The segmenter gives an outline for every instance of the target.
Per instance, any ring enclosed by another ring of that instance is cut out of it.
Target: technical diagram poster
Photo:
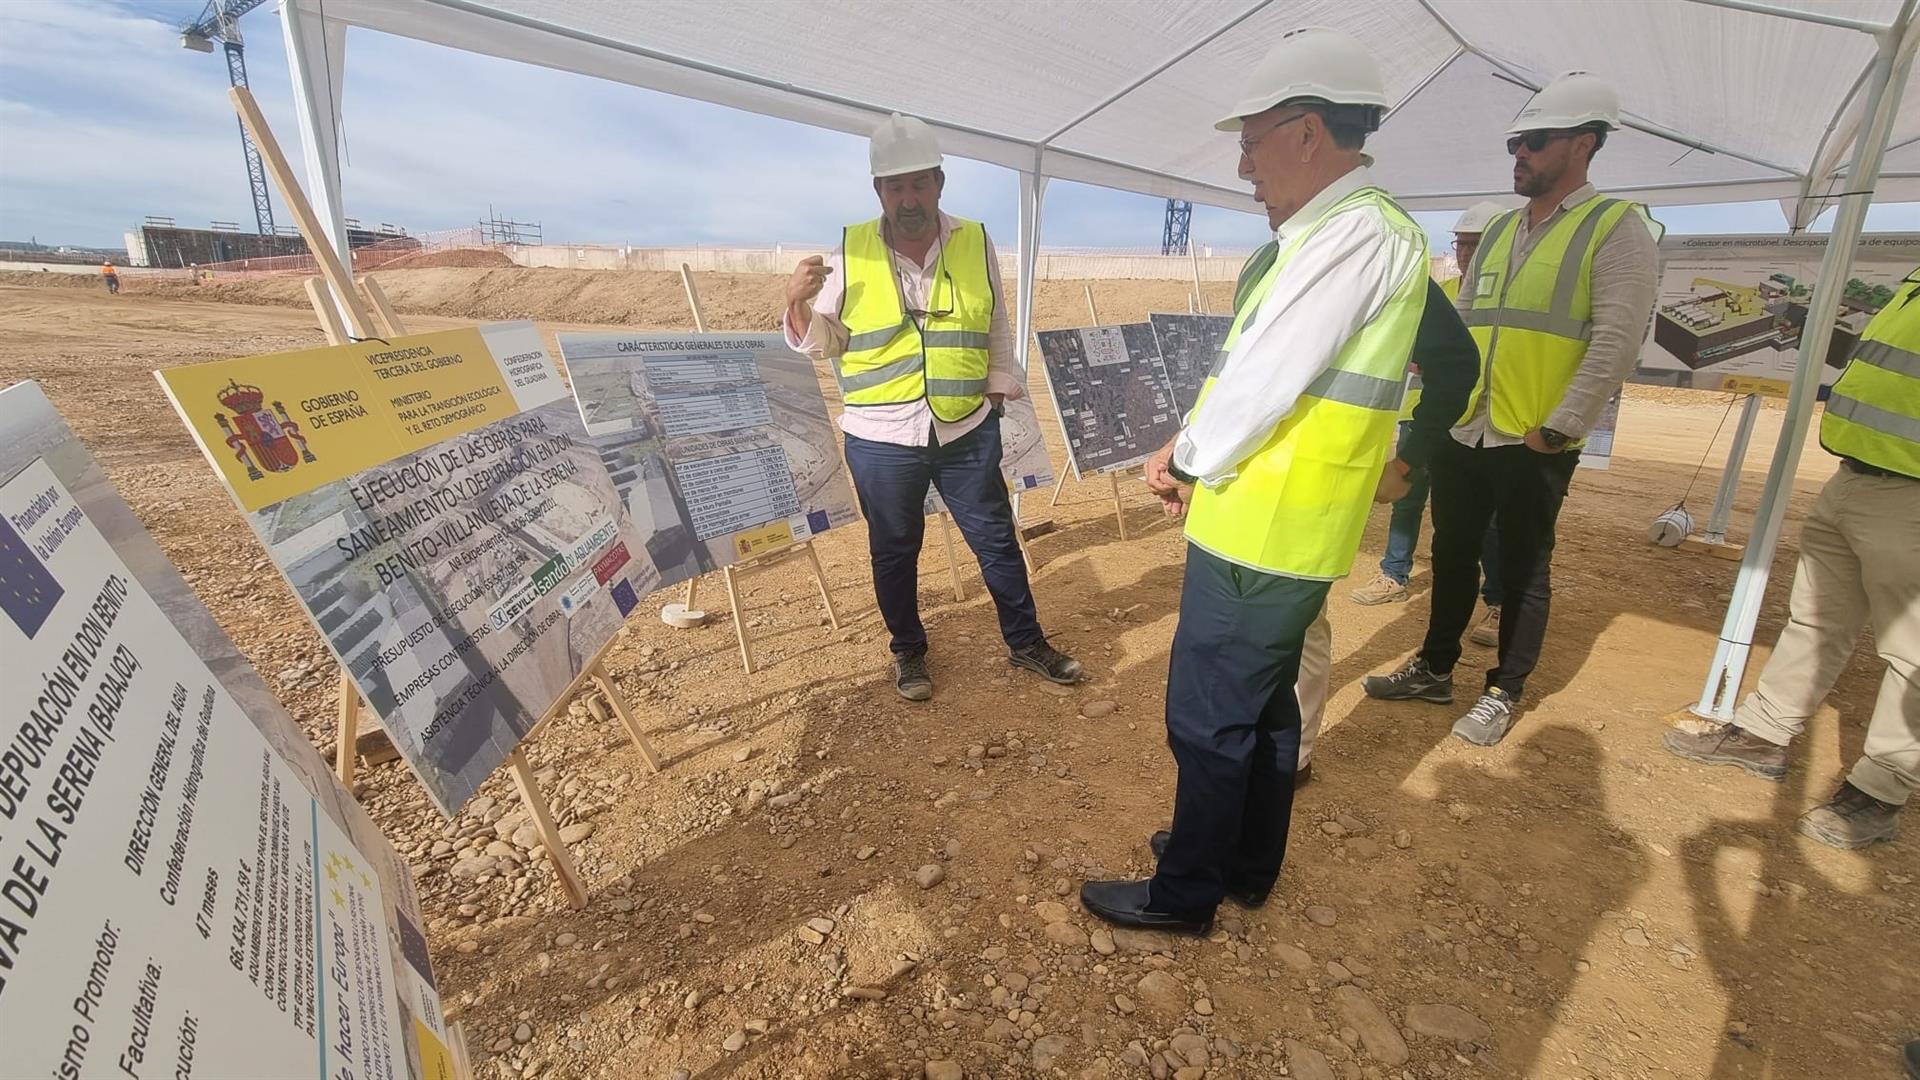
[[[1233,319],[1227,315],[1181,314],[1156,314],[1148,316],[1165,372],[1181,416],[1185,417],[1193,408],[1206,378],[1224,349]]]
[[[1167,443],[1179,430],[1182,416],[1165,373],[1151,323],[1040,332],[1037,336],[1050,384],[1059,412],[1075,473],[1116,471],[1136,464]]]
[[[1002,445],[1002,470],[1012,492],[1016,495],[1027,490],[1050,485],[1054,479],[1040,424],[1030,395],[1017,400],[1003,402],[1000,422]],[[938,493],[930,487],[925,502],[925,511],[928,515],[946,512],[946,508]]]
[[[647,536],[635,529],[532,323],[511,323],[170,369],[157,374],[194,436],[247,513],[247,518],[437,806],[450,816],[468,799],[592,662],[645,592],[665,582],[645,556]]]
[[[1632,382],[1785,397],[1793,376],[1806,315],[1828,238],[1822,235],[1791,237],[1758,235],[1668,236],[1661,241],[1663,271],[1652,325]],[[1893,288],[1920,264],[1920,233],[1866,235],[1861,238],[1832,332],[1832,343],[1821,381],[1823,393],[1837,377],[1866,323],[1892,295]]]
[[[558,335],[582,418],[633,520],[650,536],[648,559],[674,580],[707,572],[802,540],[857,519],[857,506],[841,468],[837,433],[829,418],[812,361],[788,349],[778,334],[724,334],[568,333]]]
[[[238,656],[40,393],[30,382],[0,393],[0,678],[10,691],[0,703],[6,741],[0,758],[0,853],[11,885],[0,891],[0,1035],[9,1074],[40,1076],[448,1077],[451,1073],[440,1009],[405,866],[320,764],[290,718],[271,701],[249,668],[244,696],[225,685]]]

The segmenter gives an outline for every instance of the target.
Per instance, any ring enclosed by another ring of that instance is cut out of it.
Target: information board
[[[1002,471],[1014,496],[1031,489],[1050,486],[1054,480],[1041,426],[1030,394],[1017,400],[1004,401],[1001,408]],[[925,501],[925,514],[946,513],[946,508],[937,491],[930,488]]]
[[[1226,340],[1232,326],[1232,315],[1160,314],[1149,314],[1149,320],[1175,402],[1183,418],[1192,410],[1206,378],[1224,351]]]
[[[1151,323],[1038,332],[1037,337],[1075,473],[1116,471],[1137,464],[1167,443],[1178,432],[1182,418],[1161,359]]]
[[[558,337],[582,418],[632,517],[661,541],[655,560],[676,567],[682,576],[704,573],[802,540],[857,519],[857,506],[841,466],[837,432],[830,421],[812,361],[786,347],[779,334],[564,333]]]
[[[441,1010],[407,867],[332,776],[32,382],[0,392],[0,679],[0,861],[9,868],[0,897],[0,1036],[8,1076],[315,1077],[447,1078],[453,1075]]]
[[[536,330],[521,322],[174,368],[157,373],[176,408],[247,514],[249,522],[437,806],[449,816],[464,804],[598,655],[643,594],[672,580],[647,558],[649,536],[634,527]]]
[[[1796,368],[1803,329],[1828,237],[1818,234],[1792,237],[1761,235],[1668,236],[1661,241],[1663,268],[1653,321],[1632,381],[1645,384],[1786,397]],[[1838,376],[1866,324],[1920,262],[1920,233],[1889,233],[1861,237],[1832,330],[1832,343],[1821,379],[1822,395]]]

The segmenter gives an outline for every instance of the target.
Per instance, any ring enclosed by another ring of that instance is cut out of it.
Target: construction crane
[[[1166,208],[1162,250],[1162,255],[1185,255],[1188,251],[1192,205],[1190,201],[1168,199]]]
[[[244,58],[244,42],[238,27],[239,17],[263,4],[266,0],[209,0],[198,19],[181,27],[182,47],[196,52],[213,53],[216,40],[223,45],[231,86],[248,87]],[[274,235],[275,229],[267,179],[259,152],[241,124],[240,133],[259,234]]]

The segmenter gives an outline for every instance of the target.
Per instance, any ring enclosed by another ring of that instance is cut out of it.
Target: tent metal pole
[[[1024,373],[1028,369],[1029,347],[1033,330],[1032,311],[1036,277],[1041,211],[1049,178],[1037,170],[1039,161],[1036,153],[1036,172],[1020,172],[1020,200],[1018,220],[1019,257],[1016,284],[1015,356]]]
[[[1848,173],[1855,192],[1844,196],[1825,251],[1817,284],[1804,322],[1797,370],[1791,387],[1786,418],[1757,512],[1754,530],[1744,554],[1710,669],[1694,713],[1720,721],[1731,720],[1751,649],[1753,637],[1801,454],[1811,423],[1820,378],[1833,337],[1830,331],[1879,173],[1893,121],[1913,61],[1913,43],[1905,40],[1907,10],[1903,10],[1901,22],[1880,36],[1879,56],[1870,83],[1866,119]]]
[[[1720,484],[1703,538],[1708,543],[1725,544],[1732,502],[1738,489],[1742,468],[1761,403],[1759,394],[1747,394],[1743,410],[1730,448]]]
[[[1382,126],[1415,97],[1424,90],[1468,51],[1465,47],[1457,44],[1455,51],[1445,60],[1425,76],[1390,108],[1386,112],[1381,119]]]
[[[322,19],[299,0],[291,0],[283,5],[282,25],[306,175],[305,191],[328,242],[332,245],[344,266],[351,268],[351,253],[344,216],[337,138],[343,85],[346,23]],[[344,312],[344,297],[334,296],[334,304]]]
[[[1765,15],[1848,29],[1876,35],[1888,28],[1884,24],[1838,15],[1812,11],[1783,8],[1753,0],[1688,0],[1696,4]]]

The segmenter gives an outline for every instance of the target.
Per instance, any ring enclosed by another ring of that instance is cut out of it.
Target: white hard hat
[[[1537,130],[1571,129],[1602,122],[1608,131],[1619,130],[1619,104],[1617,94],[1607,82],[1587,72],[1574,71],[1563,74],[1535,93],[1515,118],[1507,134],[1521,134]]]
[[[870,139],[870,163],[872,177],[879,178],[933,169],[941,167],[943,159],[932,129],[921,119],[893,113],[872,132]]]
[[[1490,201],[1483,201],[1470,207],[1462,213],[1452,228],[1453,233],[1471,235],[1483,233],[1495,217],[1504,212],[1507,208]]]
[[[1288,32],[1267,53],[1245,85],[1241,99],[1234,105],[1231,114],[1215,124],[1217,131],[1240,131],[1244,117],[1255,115],[1292,99],[1313,98],[1335,104],[1376,107],[1383,110],[1390,106],[1380,68],[1362,43],[1349,33],[1326,27],[1309,27]]]

